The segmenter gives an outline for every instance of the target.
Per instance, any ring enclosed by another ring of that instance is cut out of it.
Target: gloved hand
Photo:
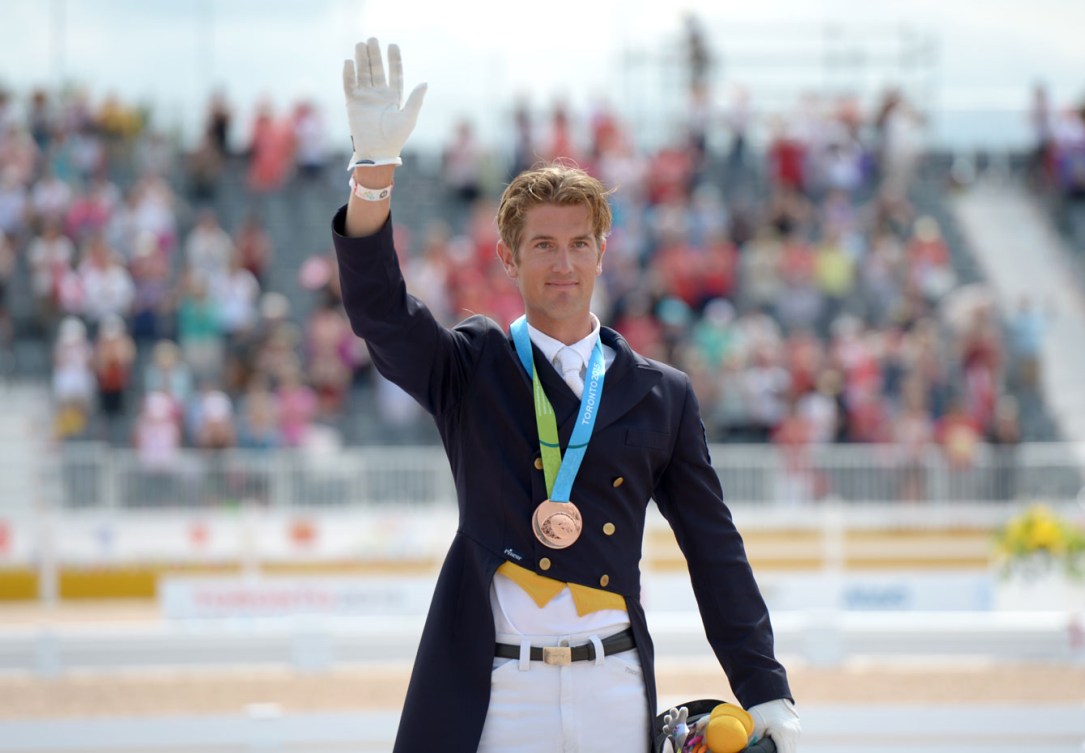
[[[801,733],[801,724],[792,702],[786,699],[779,699],[756,705],[747,710],[754,720],[754,728],[750,741],[760,740],[766,735],[772,738],[778,753],[796,753],[798,739]]]
[[[344,60],[343,79],[347,113],[353,146],[353,153],[348,170],[360,165],[402,165],[400,153],[416,122],[426,90],[426,84],[420,84],[411,93],[405,106],[402,106],[403,74],[400,52],[395,44],[388,46],[389,79],[387,83],[379,43],[375,37],[359,43],[355,46],[355,61]]]
[[[664,715],[664,721],[663,730],[669,740],[672,740],[675,750],[680,751],[684,745],[688,736],[689,730],[687,722],[688,718],[688,708],[684,706],[678,709],[671,708],[668,713]]]

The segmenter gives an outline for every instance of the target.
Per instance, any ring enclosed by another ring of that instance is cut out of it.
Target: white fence
[[[353,710],[335,713],[290,713],[274,705],[252,704],[242,713],[207,716],[12,721],[0,722],[0,751],[24,753],[101,753],[105,751],[138,751],[142,753],[252,753],[256,751],[306,751],[310,753],[384,753],[391,749],[399,717],[398,711]],[[962,705],[915,704],[879,706],[802,706],[802,753],[1017,753],[1028,750],[1049,753],[1080,753],[1085,747],[1085,716],[1076,702],[1023,708],[1018,704],[971,705],[966,699]],[[661,698],[661,706],[686,700]]]
[[[399,663],[406,667],[414,656],[422,633],[423,615],[335,616],[299,614],[292,617],[154,621],[144,622],[0,626],[0,675],[33,674],[46,678],[70,673],[258,667],[319,673],[338,667]],[[981,663],[1047,663],[1085,667],[1085,645],[1081,637],[1081,614],[1073,611],[865,612],[834,610],[774,611],[773,625],[777,655],[812,666],[836,667],[845,663],[891,659]],[[658,658],[711,667],[715,661],[696,610],[646,612]]]
[[[269,452],[236,450],[218,452],[182,451],[167,465],[150,467],[132,450],[91,443],[62,445],[51,460],[56,468],[47,474],[49,501],[59,508],[193,508],[255,502],[272,507],[320,507],[395,504],[452,506],[456,493],[444,454],[440,447],[354,447],[313,452],[282,450]],[[763,445],[713,445],[712,458],[729,502],[756,505],[800,503],[824,499],[858,502],[928,501],[933,503],[1005,500],[1066,500],[1079,498],[1085,485],[1085,446],[1065,443],[1039,443],[1008,447],[978,445],[968,465],[953,465],[938,446],[910,456],[898,445],[820,445],[798,451]]]

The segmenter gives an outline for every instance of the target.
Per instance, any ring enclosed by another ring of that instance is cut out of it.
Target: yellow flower
[[[1034,504],[1007,522],[997,535],[995,544],[998,557],[1007,572],[1019,568],[1033,569],[1037,567],[1061,567],[1074,576],[1085,572],[1085,531],[1062,519],[1048,505]]]
[[[1045,549],[1052,552],[1065,551],[1065,542],[1062,530],[1057,521],[1049,518],[1039,518],[1033,521],[1027,534],[1027,547],[1034,551]]]

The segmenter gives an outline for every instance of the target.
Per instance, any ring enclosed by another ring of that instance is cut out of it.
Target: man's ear
[[[496,247],[496,253],[503,266],[508,277],[513,280],[518,279],[518,266],[511,250],[503,241],[499,240]]]
[[[602,271],[602,262],[603,256],[606,250],[607,242],[605,237],[600,242],[600,249],[597,262],[596,271],[596,276],[601,275]]]

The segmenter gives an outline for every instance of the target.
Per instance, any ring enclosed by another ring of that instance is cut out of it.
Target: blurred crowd
[[[937,176],[917,191],[923,152],[923,120],[899,92],[889,91],[874,110],[864,114],[855,101],[803,101],[795,113],[764,123],[767,136],[755,149],[749,96],[740,91],[727,111],[714,117],[689,117],[676,141],[652,153],[638,148],[634,130],[603,106],[587,114],[580,132],[560,107],[535,131],[525,111],[517,112],[513,172],[538,159],[569,158],[617,189],[611,198],[616,216],[593,309],[642,353],[677,365],[692,376],[710,441],[771,442],[798,449],[824,442],[890,443],[919,460],[931,446],[941,446],[954,464],[968,465],[979,443],[1013,446],[1024,439],[1018,395],[1034,396],[1039,388],[1039,355],[1046,315],[1033,301],[1024,300],[1012,320],[1002,322],[990,291],[981,284],[961,284],[939,212],[941,195],[953,185]],[[466,219],[460,230],[435,222],[414,245],[407,269],[409,283],[446,322],[454,322],[466,311],[487,313],[505,325],[518,314],[518,298],[494,260],[494,193],[483,186],[486,149],[472,139],[469,124],[459,125],[443,160],[451,201],[461,201]],[[918,208],[911,197],[925,192],[930,206]]]
[[[519,105],[510,118],[511,150],[480,142],[470,120],[453,125],[436,170],[441,208],[424,221],[400,223],[397,241],[410,288],[450,325],[470,312],[488,314],[505,326],[522,311],[518,295],[496,260],[495,202],[507,177],[539,160],[570,159],[613,186],[614,224],[593,309],[639,352],[685,369],[693,380],[710,442],[773,442],[795,450],[821,443],[890,443],[918,458],[931,446],[941,447],[953,462],[966,464],[980,442],[1011,446],[1025,439],[1020,397],[1037,394],[1045,313],[1029,300],[1006,322],[983,285],[961,285],[937,196],[952,185],[923,175],[924,119],[899,91],[889,91],[871,108],[851,99],[805,99],[790,113],[767,119],[741,89],[725,106],[713,107],[702,78],[690,78],[689,105],[666,144],[650,149],[638,142],[636,128],[603,103],[581,113],[559,103],[543,114]],[[312,239],[318,252],[290,273],[312,298],[311,310],[300,319],[289,297],[272,285],[277,253],[259,197],[323,187],[331,153],[318,109],[303,101],[282,117],[262,104],[248,133],[239,137],[230,104],[222,94],[210,97],[202,139],[185,150],[150,127],[150,115],[110,97],[94,105],[86,93],[37,91],[24,102],[0,91],[0,347],[8,354],[16,337],[39,338],[51,348],[56,437],[64,440],[101,439],[136,447],[149,465],[165,462],[181,447],[302,447],[333,441],[344,416],[380,424],[379,437],[425,421],[413,404],[375,374],[343,314],[327,238]],[[1076,137],[1052,140],[1041,161],[1071,194],[1085,185],[1071,153],[1081,155],[1084,129],[1078,112]],[[243,192],[254,209],[235,227],[224,227],[213,207],[223,191]],[[33,301],[30,315],[16,319],[9,305],[15,288]],[[376,394],[372,414],[349,413],[359,394]],[[931,204],[915,203],[920,179]]]
[[[151,127],[150,115],[112,98],[96,104],[82,90],[54,94],[37,90],[21,108],[11,95],[0,92],[0,343],[5,371],[20,377],[15,340],[39,340],[50,347],[55,436],[62,440],[94,439],[135,446],[150,464],[164,462],[181,448],[292,447],[321,436],[319,421],[335,418],[364,348],[350,333],[334,294],[333,270],[318,256],[300,272],[316,301],[306,319],[296,322],[288,297],[268,284],[276,250],[258,200],[321,172],[328,157],[317,110],[302,101],[285,117],[276,117],[270,104],[262,105],[239,149],[231,144],[232,112],[222,96],[210,99],[203,138],[194,150],[184,150]],[[225,190],[241,191],[250,210],[234,228],[223,228],[214,208],[216,193]],[[222,182],[232,168],[244,177],[235,187]],[[14,298],[22,296],[22,311],[15,315]]]

